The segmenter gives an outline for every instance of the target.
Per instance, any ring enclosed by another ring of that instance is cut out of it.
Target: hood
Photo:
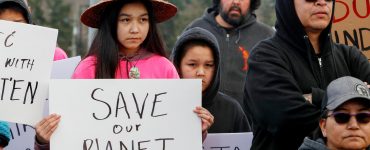
[[[276,4],[275,7],[277,19],[275,26],[277,31],[276,34],[288,43],[295,48],[300,50],[306,54],[310,44],[309,40],[302,24],[299,19],[297,14],[295,10],[294,1],[295,0],[276,0]],[[331,22],[322,32],[320,36],[320,45],[322,54],[328,48],[322,48],[323,46],[329,42],[331,42],[330,32],[332,24],[332,21]],[[333,1],[333,6],[332,15],[333,13],[334,15],[334,11],[335,1]],[[331,20],[334,20],[333,19],[333,14],[331,18]]]
[[[212,105],[214,97],[215,97],[219,89],[220,83],[220,52],[218,43],[216,38],[212,33],[202,28],[196,27],[188,30],[183,33],[178,39],[172,52],[171,57],[172,60],[174,65],[180,74],[182,73],[179,71],[182,57],[184,52],[183,47],[185,43],[191,40],[201,40],[206,42],[211,48],[213,52],[215,63],[215,71],[214,76],[211,83],[202,96],[202,106],[205,107]]]
[[[0,5],[6,2],[12,2],[17,5],[18,5],[22,8],[24,9],[27,14],[26,19],[27,19],[27,23],[30,24],[32,24],[33,23],[31,18],[31,14],[27,4],[26,4],[24,0],[0,0]]]
[[[216,22],[215,18],[218,14],[218,8],[219,6],[215,3],[210,7],[206,9],[202,17],[203,19],[212,24],[217,25],[217,27],[222,27]],[[256,22],[257,21],[256,16],[254,12],[248,12],[243,21],[237,28],[234,29],[238,30],[244,28]]]

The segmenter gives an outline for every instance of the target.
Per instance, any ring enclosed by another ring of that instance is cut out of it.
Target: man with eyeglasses
[[[366,150],[370,150],[370,93],[367,85],[363,82],[355,78],[347,76],[335,80],[328,85],[326,96],[323,102],[322,115],[320,121],[320,126],[322,134],[320,139],[312,140],[309,138],[305,138],[303,143],[299,150]]]
[[[251,150],[297,150],[302,143],[305,137],[308,136],[315,140],[317,136],[313,131],[319,128],[318,123],[320,116],[320,111],[323,98],[327,87],[330,82],[340,77],[347,76],[352,76],[370,84],[370,66],[366,57],[355,47],[351,47],[340,44],[333,43],[330,33],[333,18],[334,6],[335,0],[277,0],[275,5],[277,18],[276,26],[277,32],[272,38],[262,41],[253,49],[249,59],[249,69],[247,74],[244,93],[247,111],[248,117],[252,118],[254,138],[252,144]]]

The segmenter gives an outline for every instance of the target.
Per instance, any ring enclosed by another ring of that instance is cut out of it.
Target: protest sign
[[[43,107],[48,95],[48,86],[51,72],[53,56],[56,44],[58,30],[33,25],[4,21],[0,21],[0,86],[0,120],[34,125],[42,119],[42,115]]]
[[[369,0],[336,0],[335,9],[335,15],[333,22],[332,33],[332,37],[335,42],[353,46],[355,46],[367,54],[370,49],[370,4]]]
[[[32,126],[21,124],[14,123],[10,123],[11,139],[9,143],[9,145],[4,149],[9,150],[32,150],[34,149],[35,131]],[[79,56],[56,61],[53,62],[52,74],[51,75],[52,79],[69,79],[71,78],[74,71],[74,70],[80,61],[82,57]],[[47,101],[44,108],[43,116],[47,116],[49,111],[49,106]]]
[[[145,149],[166,150],[201,150],[201,123],[200,119],[193,111],[196,106],[201,106],[201,84],[200,80],[172,80],[166,79],[116,80],[112,79],[100,80],[91,80],[52,80],[50,86],[50,113],[55,113],[61,115],[61,120],[57,129],[51,139],[51,149],[56,150],[72,149],[101,150],[141,150]]]
[[[249,150],[252,144],[253,134],[252,132],[246,132],[244,133],[219,133],[209,134],[203,144],[203,150]]]
[[[33,150],[34,148],[35,129],[31,126],[23,124],[13,123],[9,123],[10,131],[11,135],[9,145],[4,149],[7,150]]]
[[[80,56],[76,56],[71,58],[59,60],[54,62],[53,65],[51,78],[54,79],[69,79],[71,78],[73,74],[75,69],[81,60],[81,58]]]

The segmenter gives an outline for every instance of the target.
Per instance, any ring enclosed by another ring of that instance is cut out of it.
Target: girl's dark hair
[[[166,53],[165,53],[162,39],[159,35],[153,10],[151,0],[113,0],[113,2],[105,8],[101,16],[101,24],[92,43],[88,53],[86,57],[91,56],[96,56],[96,63],[95,78],[99,79],[106,78],[115,78],[115,75],[118,68],[120,68],[119,62],[120,60],[119,55],[120,47],[117,35],[117,26],[118,16],[121,9],[124,5],[135,2],[143,3],[148,12],[149,18],[149,29],[148,34],[146,38],[140,46],[150,52],[157,54],[161,56],[166,57]]]
[[[23,17],[27,22],[28,23],[30,23],[30,20],[28,18],[28,14],[27,10],[25,10],[22,6],[17,3],[9,1],[10,2],[5,2],[0,4],[0,14],[1,14],[7,10],[12,10],[16,12],[21,13]]]

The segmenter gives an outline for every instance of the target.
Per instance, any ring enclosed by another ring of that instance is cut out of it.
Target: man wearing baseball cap
[[[322,106],[322,116],[320,119],[320,125],[322,137],[315,141],[308,138],[305,138],[300,150],[370,150],[370,93],[367,84],[353,77],[346,76],[335,80],[330,83],[327,89],[325,98],[324,98]]]

